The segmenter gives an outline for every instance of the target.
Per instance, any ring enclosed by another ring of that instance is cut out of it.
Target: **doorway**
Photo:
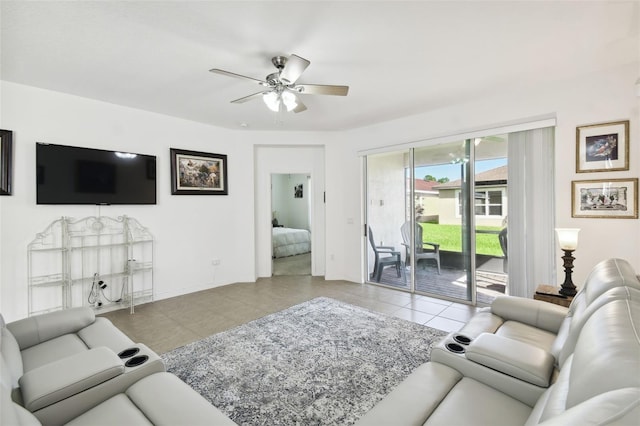
[[[281,174],[273,173],[271,177],[271,192],[272,236],[271,240],[272,276],[288,276],[311,275],[312,267],[312,244],[311,235],[312,213],[311,174]]]

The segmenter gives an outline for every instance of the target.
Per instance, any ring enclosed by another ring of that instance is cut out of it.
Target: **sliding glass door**
[[[478,301],[482,303],[490,303],[496,295],[507,293],[508,275],[508,225],[507,214],[509,189],[508,174],[507,135],[489,136],[473,140],[474,158],[474,190],[475,254],[475,277]]]
[[[506,228],[507,178],[506,137],[495,136],[490,138],[470,139],[382,154],[369,155],[366,159],[367,224],[368,248],[367,276],[370,282],[410,291],[473,304],[477,300],[488,304],[497,294],[504,293],[507,280],[506,271]],[[505,251],[501,247],[501,237],[504,237]]]
[[[407,150],[381,154],[369,155],[366,160],[367,216],[366,224],[367,257],[366,272],[368,281],[405,290],[411,290],[411,282],[406,272],[405,261],[407,250],[406,243],[402,240],[401,227],[407,219],[409,206],[407,202],[408,168],[411,152]]]
[[[411,268],[416,292],[471,303],[475,301],[472,259],[473,251],[473,220],[470,201],[471,183],[469,179],[472,163],[472,153],[469,141],[457,141],[440,145],[417,148],[414,151],[414,198],[416,202],[415,230],[423,235],[416,238],[415,249],[415,268]]]

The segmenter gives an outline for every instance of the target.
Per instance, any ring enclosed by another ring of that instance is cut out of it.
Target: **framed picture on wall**
[[[227,156],[222,154],[216,154],[178,149],[170,148],[171,168],[171,190],[172,195],[228,195],[227,164]]]
[[[0,195],[11,195],[12,187],[12,131],[6,130],[0,130]]]
[[[576,128],[576,173],[611,171],[620,171],[629,170],[629,120],[580,126]]]
[[[638,178],[630,178],[628,179],[590,180],[572,181],[572,217],[579,218],[619,218],[638,219]]]

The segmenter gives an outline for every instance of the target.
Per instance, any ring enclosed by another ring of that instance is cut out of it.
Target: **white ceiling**
[[[1,79],[229,128],[239,128],[244,123],[252,130],[339,130],[350,129],[484,98],[500,93],[565,81],[586,74],[638,62],[640,9],[639,1],[612,2],[576,1],[467,1],[354,1],[233,1],[169,1],[1,2]],[[229,101],[261,90],[251,82],[208,73],[209,68],[219,68],[260,79],[274,71],[270,57],[294,53],[312,61],[298,83],[350,85],[348,97],[303,95],[308,111],[283,115],[280,123],[259,99],[243,104],[233,104]]]

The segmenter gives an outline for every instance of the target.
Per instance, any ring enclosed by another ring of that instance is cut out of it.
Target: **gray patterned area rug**
[[[373,312],[328,298],[320,297],[171,351],[162,355],[168,371],[174,373],[237,423],[243,425],[348,425],[354,423],[422,363],[429,360],[431,349],[446,333],[419,324]]]

